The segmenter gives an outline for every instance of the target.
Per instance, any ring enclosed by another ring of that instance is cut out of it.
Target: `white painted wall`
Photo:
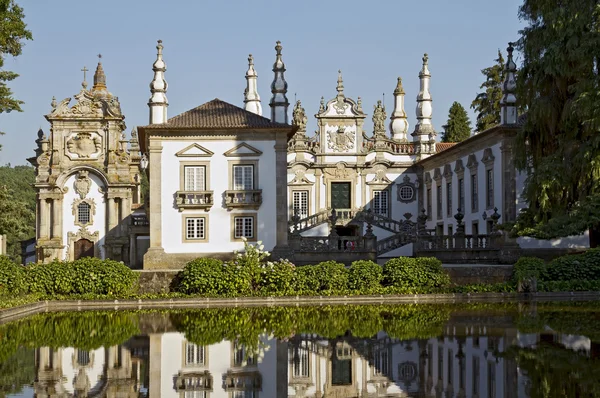
[[[90,391],[103,382],[102,378],[105,362],[105,351],[104,346],[98,349],[90,351],[90,364],[83,368],[90,384]],[[75,366],[76,356],[76,349],[70,347],[61,349],[62,370],[65,381],[63,385],[66,391],[70,393],[74,393],[74,380],[79,372],[79,368]]]
[[[274,140],[258,141],[243,141],[264,153],[259,156],[238,158],[244,160],[258,160],[258,189],[262,189],[263,202],[258,211],[248,210],[227,210],[224,205],[223,193],[229,189],[228,162],[237,158],[224,156],[223,153],[239,145],[242,141],[218,141],[200,141],[201,146],[215,153],[212,157],[176,157],[174,154],[190,145],[190,141],[163,141],[161,194],[162,210],[162,244],[166,253],[205,253],[230,252],[243,249],[243,242],[231,242],[230,219],[233,213],[257,213],[257,239],[263,242],[266,250],[272,250],[276,242],[276,189]],[[214,205],[209,211],[208,240],[204,243],[182,243],[182,214],[203,214],[204,210],[185,210],[181,212],[175,207],[174,193],[180,189],[179,169],[181,161],[210,161],[210,190],[214,191]]]
[[[100,252],[100,257],[105,258],[104,242],[105,240],[107,224],[107,216],[105,198],[101,191],[105,191],[105,185],[102,179],[96,175],[92,170],[88,175],[92,183],[89,192],[86,197],[94,200],[96,213],[92,215],[93,224],[87,227],[89,233],[99,232],[99,239],[98,243]],[[77,177],[77,171],[69,176],[64,185],[68,189],[63,198],[63,241],[65,245],[63,252],[62,258],[68,258],[67,246],[68,242],[68,232],[76,233],[81,228],[75,225],[75,215],[73,215],[72,207],[75,200],[81,199],[74,187],[74,183]]]

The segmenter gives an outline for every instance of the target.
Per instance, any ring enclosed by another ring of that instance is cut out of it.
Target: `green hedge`
[[[442,267],[441,261],[435,258],[420,257],[420,258],[400,257],[387,261],[383,268],[384,285],[399,289],[424,288],[444,288],[450,286],[450,279],[448,274]]]
[[[360,260],[352,263],[349,269],[348,278],[348,289],[361,292],[371,292],[375,293],[381,289],[381,283],[383,276],[382,267],[372,261]]]
[[[24,294],[28,293],[53,296],[58,295],[84,294],[107,295],[124,295],[134,293],[137,288],[138,274],[122,263],[112,260],[103,260],[96,258],[84,258],[71,262],[54,261],[48,264],[32,264],[25,267],[16,264],[5,257],[0,257],[0,294]]]

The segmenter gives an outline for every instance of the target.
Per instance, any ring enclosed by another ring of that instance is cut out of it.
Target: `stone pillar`
[[[121,231],[120,231],[122,236],[125,236],[127,231],[127,226],[124,221],[125,221],[128,216],[130,211],[129,198],[127,197],[121,197],[119,204],[120,208],[119,212],[120,214]]]
[[[116,206],[115,199],[114,197],[109,197],[108,200],[108,234],[112,234],[113,235],[115,234],[114,230],[116,227],[118,223],[117,218],[117,210]]]
[[[162,146],[160,142],[151,142],[149,148],[149,170],[150,174],[149,178],[150,188],[150,213],[149,217],[150,229],[150,249],[162,249],[162,235],[161,202],[161,166]]]
[[[44,196],[39,201],[39,230],[38,239],[49,239],[49,212],[48,203]]]
[[[287,205],[288,201],[287,194],[287,136],[285,132],[277,133],[277,140],[275,145],[276,193],[276,215],[277,219],[276,223],[276,246],[280,248],[285,248],[288,244],[288,216]]]
[[[161,367],[162,345],[162,334],[149,334],[149,383],[148,398],[161,398]]]
[[[54,199],[52,207],[53,211],[52,238],[60,240],[62,239],[62,199]]]

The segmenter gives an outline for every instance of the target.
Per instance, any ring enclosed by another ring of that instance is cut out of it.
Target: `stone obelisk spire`
[[[252,54],[249,54],[248,61],[248,69],[246,75],[247,85],[244,94],[244,109],[248,111],[252,112],[258,115],[262,115],[262,108],[257,88],[257,79],[258,75],[254,67],[254,62]]]
[[[281,42],[277,41],[275,46],[276,54],[276,60],[273,66],[274,79],[271,85],[272,98],[270,102],[271,112],[271,121],[274,122],[288,124],[288,112],[289,102],[286,95],[287,93],[287,83],[284,76],[285,68],[281,53],[282,49]]]
[[[149,124],[161,124],[167,122],[167,114],[168,100],[166,94],[168,85],[165,79],[166,64],[163,59],[162,49],[163,50],[162,40],[158,40],[157,49],[157,58],[153,65],[154,77],[150,85],[151,96],[148,105],[150,109],[149,120]]]
[[[402,85],[402,79],[398,77],[397,85],[393,93],[394,95],[394,110],[391,116],[390,128],[392,135],[392,139],[399,141],[407,141],[409,125],[404,107],[405,99],[405,92]]]
[[[503,96],[500,103],[501,107],[501,119],[500,124],[506,125],[507,124],[516,124],[518,116],[516,102],[516,82],[515,77],[516,69],[516,65],[513,59],[513,43],[509,43],[507,50],[507,60],[505,68],[505,79],[503,85]]]
[[[430,81],[431,75],[428,66],[428,54],[424,54],[422,68],[419,74],[420,84],[420,90],[417,99],[417,105],[416,110],[417,122],[412,136],[416,146],[417,153],[426,154],[435,153],[435,139],[436,133],[432,124],[432,99],[430,91]]]

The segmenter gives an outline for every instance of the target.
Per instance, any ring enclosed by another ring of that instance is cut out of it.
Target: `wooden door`
[[[76,260],[85,257],[94,257],[94,243],[87,239],[80,239],[74,243],[74,260]]]
[[[336,182],[331,184],[331,209],[351,209],[351,184],[348,182]]]

